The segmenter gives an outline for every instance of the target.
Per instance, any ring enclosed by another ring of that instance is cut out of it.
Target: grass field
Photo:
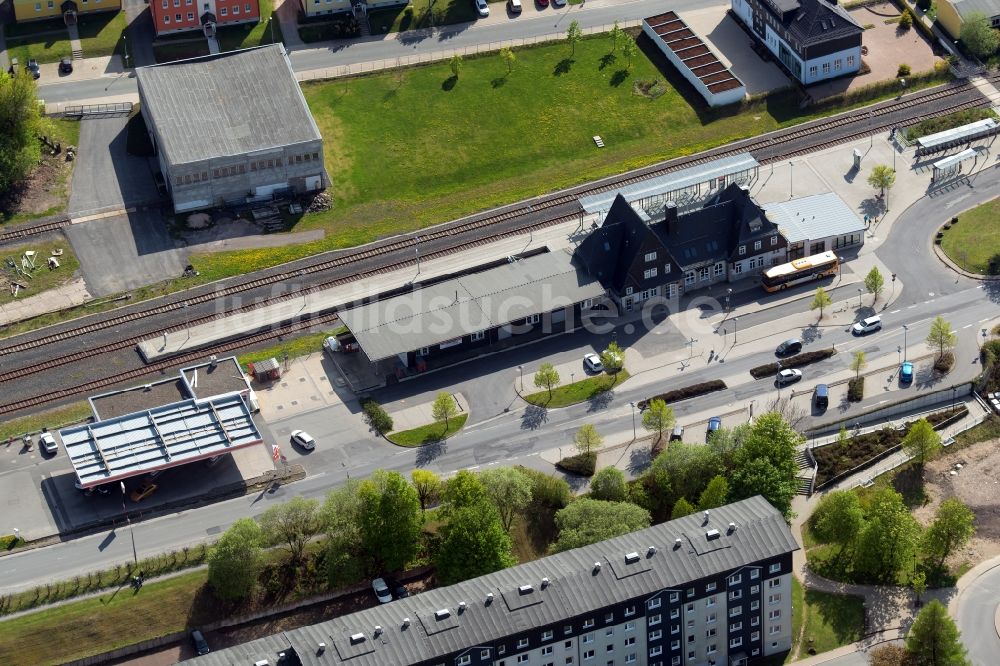
[[[461,414],[452,418],[446,426],[445,422],[441,421],[409,430],[388,433],[387,439],[397,445],[407,447],[415,447],[442,441],[460,431],[467,421],[468,414]]]
[[[40,64],[58,62],[62,57],[71,57],[71,47],[66,27],[61,19],[22,25],[13,35],[7,33],[7,45],[10,56],[17,57],[22,65],[30,58],[36,58]],[[124,12],[107,12],[80,16],[78,26],[84,58],[106,56],[123,52],[122,37],[125,32],[127,21]]]
[[[336,202],[330,211],[302,216],[294,230],[325,229],[323,241],[286,247],[191,256],[191,261],[202,274],[216,278],[246,272],[328,250],[353,246],[460,217],[466,214],[755,135],[824,115],[832,110],[800,110],[795,95],[781,95],[743,107],[709,110],[700,102],[692,108],[690,88],[665,61],[657,68],[646,54],[638,55],[630,69],[621,54],[610,54],[610,38],[598,36],[578,42],[574,55],[566,42],[516,49],[517,61],[510,75],[498,54],[466,59],[457,81],[446,62],[343,80],[304,84],[303,89],[325,141],[325,165],[333,181],[330,191]],[[635,82],[667,81],[666,93],[654,99],[633,91]],[[607,147],[597,150],[591,137],[601,135]]]
[[[207,55],[209,51],[207,44],[205,40],[199,40],[190,42],[154,44],[153,49],[155,58],[158,63],[162,63]]]
[[[27,279],[13,275],[5,265],[2,269],[4,279],[0,279],[0,304],[9,303],[40,294],[64,284],[72,279],[79,268],[79,263],[67,239],[60,238],[28,243],[3,248],[3,257],[13,258],[18,264],[24,251],[31,250],[36,252],[35,263],[37,268],[30,272],[31,278]],[[59,268],[51,270],[47,267],[47,260],[52,250],[59,248],[64,253],[56,259],[61,263]],[[26,290],[21,290],[17,298],[12,295],[6,284],[7,278],[27,286]]]
[[[863,633],[863,598],[855,596],[838,595],[806,589],[804,596],[804,612],[803,629],[800,645],[800,656],[804,656],[811,648],[817,653],[822,653],[859,640]]]
[[[148,583],[135,595],[128,586],[115,594],[113,590],[94,598],[51,608],[0,623],[0,654],[16,655],[19,663],[42,665],[63,663],[178,631],[215,619],[218,611],[214,603],[200,603],[207,571],[201,570],[158,582]]]
[[[342,330],[346,330],[346,326],[333,331],[311,333],[294,338],[264,349],[252,351],[238,356],[239,362],[245,369],[248,363],[274,358],[281,360],[286,352],[290,359],[322,351],[322,344],[326,337],[336,334]]]
[[[546,390],[522,396],[525,401],[538,406],[550,408],[564,407],[589,400],[623,382],[629,377],[628,371],[624,369],[615,376],[604,373],[565,385],[554,387],[551,394]]]
[[[994,199],[958,216],[960,222],[944,232],[944,237],[941,243],[941,247],[948,257],[962,268],[973,273],[995,275],[1000,274],[1000,199]]]
[[[221,27],[217,30],[217,37],[222,50],[227,51],[276,43],[281,43],[283,39],[280,23],[273,9],[273,0],[260,0],[260,14],[261,20],[255,24],[245,24]]]
[[[408,5],[372,10],[369,14],[369,21],[372,34],[380,34],[473,21],[479,17],[472,0],[446,0],[436,2],[432,0],[412,0]],[[492,11],[504,11],[503,5],[494,4]]]
[[[795,658],[802,632],[802,625],[804,617],[805,602],[804,599],[804,589],[801,583],[794,575],[792,578],[792,646],[784,663],[789,663]]]

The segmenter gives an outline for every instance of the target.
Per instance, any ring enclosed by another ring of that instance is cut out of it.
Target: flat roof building
[[[779,231],[788,243],[788,261],[829,251],[836,251],[863,244],[865,225],[855,212],[835,193],[830,192],[763,205],[767,215],[777,224]]]
[[[282,45],[273,44],[136,69],[141,109],[176,212],[265,201],[273,197],[321,190],[330,183],[323,163],[323,141]]]
[[[433,666],[480,666],[608,663],[660,666],[752,665],[791,648],[792,554],[798,547],[783,516],[759,496],[597,543],[543,558],[443,588],[432,589],[407,598],[198,657],[192,663],[197,666],[230,666],[268,663],[277,666]]]

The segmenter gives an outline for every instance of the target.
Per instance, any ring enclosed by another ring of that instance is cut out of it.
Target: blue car
[[[905,362],[901,364],[900,375],[900,382],[906,384],[911,383],[913,379],[913,364],[910,362]]]
[[[722,424],[721,417],[713,417],[709,419],[708,424],[707,430],[709,434],[720,429]]]

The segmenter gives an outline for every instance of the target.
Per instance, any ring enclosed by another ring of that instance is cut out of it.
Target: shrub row
[[[638,403],[638,407],[642,410],[646,409],[649,401],[656,399],[662,400],[666,403],[670,403],[696,397],[713,392],[723,390],[728,387],[723,380],[712,380],[710,381],[696,384],[653,396],[647,400],[643,400]]]
[[[371,430],[379,435],[383,436],[387,433],[392,431],[394,423],[392,418],[379,403],[371,399],[366,399],[361,402],[365,419]]]
[[[836,350],[832,348],[825,349],[801,353],[786,359],[780,363],[776,362],[754,367],[750,370],[750,374],[756,379],[759,379],[775,375],[782,368],[797,368],[826,359],[836,354]]]
[[[596,468],[597,454],[592,452],[567,457],[562,459],[556,463],[556,467],[564,471],[588,477],[593,476]]]

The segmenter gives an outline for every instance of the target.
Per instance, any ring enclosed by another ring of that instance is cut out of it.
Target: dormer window
[[[740,245],[738,250],[738,255],[742,256],[746,254],[746,247],[742,245]]]
[[[760,250],[762,247],[762,241],[758,240],[754,242],[754,250]]]
[[[657,256],[657,252],[653,251],[655,252],[652,252],[646,253],[644,258],[645,262],[651,262],[656,260]]]
[[[771,237],[770,242],[771,246],[776,246],[778,242],[778,238],[776,235]]]

